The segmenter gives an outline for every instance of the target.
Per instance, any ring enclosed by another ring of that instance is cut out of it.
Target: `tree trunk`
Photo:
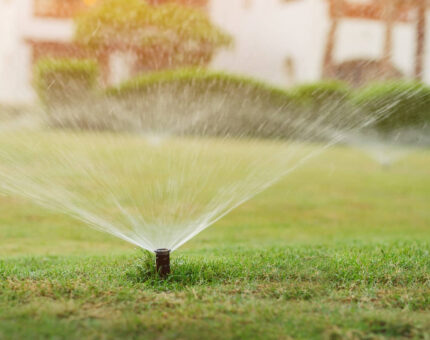
[[[426,0],[417,0],[417,15],[416,38],[416,42],[415,65],[415,78],[418,80],[422,80],[424,67],[425,48],[426,32]]]

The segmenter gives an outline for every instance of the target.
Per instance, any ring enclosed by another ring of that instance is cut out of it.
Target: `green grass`
[[[94,231],[67,217],[49,212],[19,198],[0,195],[0,339],[83,339],[117,339],[121,338],[156,339],[282,339],[292,338],[315,339],[382,339],[403,338],[430,339],[430,151],[417,151],[385,170],[359,151],[337,147],[311,161],[276,185],[240,207],[191,241],[172,255],[172,276],[166,281],[159,281],[153,273],[153,258],[129,245],[108,235]]]

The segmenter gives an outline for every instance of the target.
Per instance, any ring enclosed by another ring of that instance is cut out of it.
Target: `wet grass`
[[[0,339],[281,339],[430,339],[430,153],[417,151],[385,171],[360,152],[337,148],[318,158],[274,187],[241,207],[172,255],[172,275],[165,281],[159,279],[154,271],[152,256],[111,237],[91,230],[66,217],[50,213],[17,198],[0,196]]]

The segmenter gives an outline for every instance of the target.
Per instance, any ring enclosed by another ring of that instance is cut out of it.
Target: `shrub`
[[[97,83],[98,75],[98,67],[96,62],[91,60],[63,59],[43,59],[37,63],[35,69],[34,86],[41,102],[49,109],[82,99],[93,93]]]
[[[300,85],[291,89],[291,93],[295,101],[302,106],[318,107],[322,105],[337,103],[347,101],[349,101],[351,97],[351,91],[347,84],[339,81],[329,80],[325,81]]]
[[[111,95],[121,96],[138,92],[151,92],[152,89],[161,85],[169,85],[174,84],[178,86],[191,86],[200,91],[211,91],[224,90],[228,87],[233,87],[239,89],[244,89],[266,99],[281,103],[289,102],[291,98],[287,91],[268,85],[264,83],[248,77],[233,75],[222,72],[215,72],[197,68],[197,69],[190,68],[190,69],[171,70],[151,73],[147,75],[143,75],[127,81],[116,87],[109,88],[106,92]]]
[[[356,104],[362,108],[364,112],[375,115],[383,114],[386,118],[380,120],[377,124],[377,129],[382,132],[389,132],[403,129],[421,127],[430,124],[430,88],[423,84],[414,82],[396,81],[395,82],[377,83],[371,84],[359,90],[355,97]]]
[[[337,131],[347,131],[352,127],[362,125],[365,119],[353,104],[352,100],[352,91],[346,83],[334,80],[327,80],[318,82],[301,85],[295,87],[290,90],[294,102],[298,108],[300,114],[308,123],[317,122],[321,127],[327,130],[324,132],[320,132],[316,139],[323,140],[331,139]]]
[[[135,78],[115,88],[107,89],[108,99],[113,101],[118,105],[111,105],[121,112],[123,120],[126,115],[130,115],[132,121],[139,122],[139,128],[151,131],[198,134],[203,132],[210,135],[247,135],[270,136],[279,135],[279,123],[282,114],[289,110],[291,105],[291,96],[285,91],[249,78],[231,75],[220,72],[212,72],[199,69],[183,69],[183,70],[159,72]]]
[[[131,50],[141,50],[140,61],[145,67],[150,69],[160,67],[160,60],[163,59],[162,55],[169,56],[165,61],[168,67],[179,67],[185,65],[204,65],[208,63],[217,49],[231,45],[232,38],[211,22],[208,16],[198,9],[169,2],[153,5],[141,0],[105,0],[99,2],[87,11],[83,12],[75,18],[75,40],[80,43],[96,49],[108,46],[121,46]]]

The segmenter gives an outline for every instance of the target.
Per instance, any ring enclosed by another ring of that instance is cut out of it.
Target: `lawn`
[[[172,276],[166,281],[157,280],[148,270],[148,256],[139,249],[111,236],[90,229],[69,217],[45,210],[19,197],[0,196],[0,339],[83,339],[109,339],[128,338],[151,339],[277,339],[298,338],[315,339],[430,338],[430,152],[426,150],[412,152],[388,169],[384,169],[361,151],[339,146],[316,157],[272,187],[241,206],[172,254]]]

